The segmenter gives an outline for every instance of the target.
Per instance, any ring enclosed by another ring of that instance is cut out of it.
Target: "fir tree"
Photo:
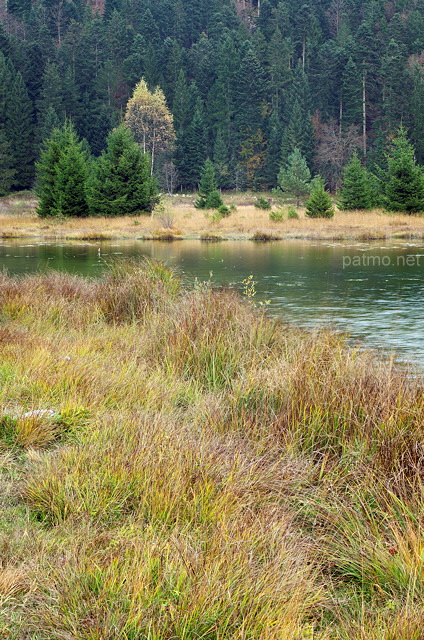
[[[107,147],[98,160],[95,166],[89,190],[89,196],[90,210],[93,215],[109,216],[132,215],[142,212],[151,212],[156,200],[156,181],[150,174],[150,159],[148,154],[144,154],[128,129],[122,125],[110,132],[107,139]]]
[[[332,201],[329,193],[325,189],[325,184],[323,179],[318,176],[314,178],[310,196],[306,204],[305,216],[312,218],[332,218],[334,215],[334,209],[332,205]]]
[[[363,167],[356,151],[355,151],[350,161],[345,168],[342,175],[342,187],[339,196],[338,207],[343,210],[365,209],[363,210],[371,209],[373,205],[373,199],[367,169]]]
[[[385,206],[389,211],[396,211],[409,213],[424,212],[424,178],[422,169],[416,164],[413,147],[408,141],[404,130],[400,128],[396,137],[393,141],[391,153],[387,157],[388,164],[387,179],[385,187],[385,196],[384,200]]]

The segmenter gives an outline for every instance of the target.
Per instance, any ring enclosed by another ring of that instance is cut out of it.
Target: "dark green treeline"
[[[179,177],[175,181],[186,189],[197,187],[203,165],[208,157],[214,162],[218,188],[267,188],[275,186],[279,170],[296,147],[301,151],[312,171],[323,174],[333,188],[339,186],[342,169],[356,148],[370,166],[384,164],[386,146],[401,123],[414,146],[418,162],[424,163],[424,0],[309,0],[262,0],[258,16],[258,3],[214,0],[104,0],[9,0],[0,25],[0,192],[32,187],[34,179],[34,164],[40,153],[40,146],[54,128],[71,119],[79,136],[87,141],[94,156],[102,153],[109,130],[119,123],[135,84],[144,76],[150,88],[161,86],[174,117],[176,140],[172,160]]]

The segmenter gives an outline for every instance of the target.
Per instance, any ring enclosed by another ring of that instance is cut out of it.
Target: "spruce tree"
[[[301,198],[309,193],[311,189],[311,174],[305,159],[298,148],[295,148],[288,158],[287,168],[281,168],[277,180],[278,186],[281,191],[296,198],[296,205],[299,206]]]
[[[282,134],[282,128],[276,107],[268,120],[267,143],[266,158],[263,171],[263,178],[266,186],[273,188],[277,185],[277,177],[281,163],[280,162],[280,158]]]
[[[353,58],[349,58],[342,75],[341,82],[341,89],[342,111],[341,116],[343,125],[346,129],[351,124],[357,125],[361,124],[362,118],[362,82],[359,69],[352,59]]]
[[[107,139],[107,147],[96,163],[89,189],[89,198],[90,210],[93,215],[109,216],[134,215],[139,213],[152,211],[157,196],[155,179],[150,174],[150,159],[148,154],[144,154],[128,129],[122,125],[110,132]]]
[[[62,128],[53,130],[51,136],[44,144],[40,159],[36,166],[37,179],[36,192],[39,197],[37,212],[40,217],[59,216],[75,216],[80,217],[88,215],[88,207],[86,194],[87,180],[87,165],[86,156],[81,144],[78,140],[73,125],[66,121]]]
[[[311,121],[310,117],[303,114],[300,104],[297,99],[293,104],[289,122],[283,133],[281,147],[281,160],[283,165],[288,162],[288,158],[295,148],[298,148],[305,157],[309,160],[311,156],[311,142],[313,138],[312,134]]]
[[[373,205],[373,201],[367,169],[362,166],[360,159],[356,151],[355,151],[350,161],[346,166],[342,175],[342,186],[339,195],[338,207],[343,210],[363,209],[364,210],[371,209]]]
[[[15,171],[14,184],[14,189],[28,189],[32,187],[34,176],[34,143],[33,108],[21,74],[19,71],[15,76],[11,85],[7,101],[6,118],[7,136],[14,154],[14,167]]]
[[[409,213],[424,212],[424,177],[422,168],[416,164],[413,147],[408,141],[404,130],[401,127],[398,131],[397,137],[393,139],[392,149],[387,159],[388,163],[387,180],[385,187],[385,196],[384,201],[386,209],[390,211],[396,211]]]
[[[74,217],[84,217],[89,216],[87,196],[87,170],[86,156],[77,140],[75,133],[74,135],[69,137],[68,144],[63,148],[55,168],[55,192],[54,207],[53,211],[55,216]]]
[[[0,127],[0,197],[9,193],[14,181],[15,169],[13,168],[14,164],[14,157],[11,151],[11,146],[7,139],[4,129]]]
[[[263,102],[265,95],[265,86],[262,68],[253,50],[249,44],[245,55],[240,64],[239,70],[234,79],[234,122],[240,150],[245,145],[251,146],[251,140],[256,137],[261,129],[263,114]],[[242,161],[243,165],[247,163]]]
[[[56,63],[48,63],[45,70],[43,78],[40,98],[37,102],[38,118],[37,139],[38,143],[42,142],[43,138],[46,134],[46,121],[51,118],[52,108],[62,124],[64,119],[63,94],[62,81]]]
[[[199,188],[199,197],[194,203],[196,208],[203,209],[217,208],[223,204],[222,198],[216,188],[215,175],[215,171],[214,166],[211,160],[207,158],[202,170]]]
[[[424,84],[422,76],[422,71],[417,63],[411,71],[412,90],[409,99],[409,110],[411,121],[410,132],[411,130],[411,140],[415,148],[417,159],[422,165],[424,162]]]
[[[204,122],[204,114],[202,100],[197,98],[193,119],[190,125],[185,129],[180,130],[177,140],[177,146],[175,158],[181,182],[185,186],[194,190],[199,182],[202,168],[205,162],[207,151],[207,147],[206,128]]]
[[[213,157],[217,182],[217,186],[224,189],[228,188],[230,183],[228,153],[228,146],[225,139],[225,136],[222,129],[218,129],[217,135],[215,140]]]
[[[325,189],[325,185],[324,180],[318,176],[313,179],[313,184],[310,196],[306,204],[305,216],[312,218],[332,218],[334,215],[334,209],[332,205],[332,201],[329,193]]]

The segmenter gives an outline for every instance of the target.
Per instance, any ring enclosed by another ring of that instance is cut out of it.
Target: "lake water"
[[[424,242],[362,243],[312,242],[290,240],[258,245],[248,241],[228,241],[210,244],[197,241],[185,240],[171,243],[133,241],[57,243],[10,241],[0,242],[0,265],[15,275],[51,268],[92,276],[101,273],[115,256],[123,257],[152,256],[178,268],[190,279],[209,280],[244,289],[243,280],[252,274],[255,285],[257,301],[267,301],[270,312],[309,326],[330,323],[372,346],[392,350],[421,367],[424,362],[424,283]]]

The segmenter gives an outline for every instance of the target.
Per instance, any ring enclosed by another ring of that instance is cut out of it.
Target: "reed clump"
[[[268,317],[249,297],[207,285],[186,286],[183,277],[158,262],[115,262],[99,281],[54,273],[12,278],[5,273],[0,275],[0,391],[2,411],[0,418],[0,630],[7,638],[155,640],[312,639],[419,640],[423,625],[424,589],[423,379],[392,361],[351,346],[347,337],[325,329],[309,332]]]

